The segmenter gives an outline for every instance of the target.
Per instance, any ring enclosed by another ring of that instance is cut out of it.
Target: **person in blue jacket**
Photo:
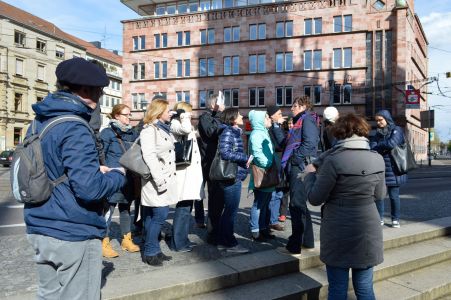
[[[371,149],[376,151],[383,156],[385,164],[385,177],[388,195],[390,199],[391,207],[392,228],[400,228],[400,199],[399,194],[400,186],[407,181],[407,174],[400,175],[395,168],[390,154],[391,150],[397,146],[403,144],[405,141],[403,130],[395,124],[389,111],[385,110],[380,110],[375,116],[375,118],[377,125],[376,135],[371,140]],[[380,200],[376,202],[381,220],[381,225],[384,225],[384,199],[377,199]]]
[[[131,232],[131,225],[130,208],[133,200],[138,200],[140,192],[140,178],[128,171],[126,178],[126,183],[122,189],[108,198],[109,208],[105,216],[107,223],[107,233],[102,242],[102,253],[105,258],[113,258],[120,255],[112,248],[109,236],[109,228],[111,224],[111,219],[117,204],[119,208],[120,226],[122,238],[121,245],[122,249],[129,252],[139,252],[141,248],[133,242]],[[109,167],[121,167],[119,161],[123,154],[131,147],[133,143],[138,137],[138,133],[130,126],[130,108],[124,104],[118,104],[113,106],[112,110],[109,116],[110,119],[109,126],[100,132],[100,137],[103,151],[105,155],[105,165]],[[135,210],[136,215],[139,210]]]
[[[37,298],[42,299],[100,299],[102,260],[101,240],[105,235],[106,223],[102,214],[103,206],[101,199],[110,196],[121,188],[124,183],[124,170],[120,168],[112,169],[100,166],[94,137],[86,125],[76,121],[67,121],[53,127],[43,138],[41,142],[44,162],[48,177],[53,180],[65,174],[68,178],[60,184],[56,185],[50,197],[46,202],[36,205],[26,204],[24,208],[24,217],[26,225],[27,237],[35,252],[38,276],[38,287]],[[58,91],[49,95],[41,102],[32,105],[36,118],[38,132],[54,117],[65,115],[76,115],[88,121],[102,94],[103,88],[109,84],[109,80],[104,69],[82,58],[73,58],[60,63],[56,69]]]

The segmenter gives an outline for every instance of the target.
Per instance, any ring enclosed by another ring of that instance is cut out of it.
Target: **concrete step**
[[[451,291],[451,259],[443,262],[436,264],[410,272],[406,273],[378,282],[374,286],[376,295],[378,295],[378,299],[400,299],[419,300],[436,299],[440,298],[447,299],[445,298],[451,299],[450,295]],[[355,299],[354,295],[353,297],[348,299]]]
[[[325,266],[320,266],[301,271],[302,273],[289,274],[234,287],[227,289],[202,295],[194,296],[190,299],[202,300],[211,299],[236,299],[240,298],[261,300],[268,299],[323,299],[327,297],[327,292],[328,284]],[[434,239],[387,250],[384,252],[385,262],[375,268],[374,277],[375,281],[392,277],[437,263],[451,260],[451,239],[448,237],[440,237]],[[391,299],[401,299],[396,297]]]

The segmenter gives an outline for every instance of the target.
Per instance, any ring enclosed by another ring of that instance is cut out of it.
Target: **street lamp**
[[[436,107],[441,107],[444,105],[431,105],[433,106],[429,106],[428,111],[428,148],[427,152],[428,160],[428,165],[430,168],[432,159],[431,156],[431,123],[432,115],[434,115],[433,110],[431,110],[431,108]],[[433,123],[432,125],[434,125]]]

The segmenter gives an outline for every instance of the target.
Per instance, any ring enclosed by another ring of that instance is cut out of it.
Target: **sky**
[[[32,0],[4,0],[8,3],[53,23],[64,31],[88,41],[101,41],[104,48],[112,50],[119,50],[122,54],[122,25],[121,20],[140,18],[137,14],[117,0]],[[451,139],[451,79],[446,79],[444,73],[451,72],[451,39],[449,35],[451,31],[451,0],[415,0],[415,11],[420,18],[429,43],[429,77],[436,76],[440,73],[439,78],[439,86],[443,93],[450,98],[440,96],[437,83],[429,84],[429,92],[437,95],[429,95],[429,105],[435,110],[436,116],[435,124],[436,130],[442,140],[446,141]]]

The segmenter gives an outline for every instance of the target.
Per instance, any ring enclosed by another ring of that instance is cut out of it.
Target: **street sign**
[[[426,111],[421,111],[420,114],[421,124],[421,128],[434,128],[434,110],[428,110]]]
[[[406,109],[420,109],[420,91],[418,90],[406,90]]]

